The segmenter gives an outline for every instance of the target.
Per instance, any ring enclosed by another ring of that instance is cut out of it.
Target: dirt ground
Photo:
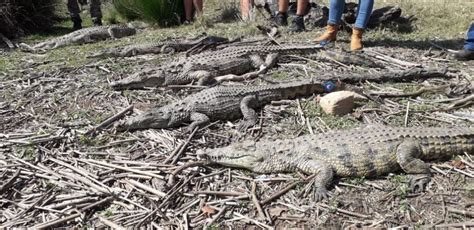
[[[449,51],[438,48],[458,49],[462,46],[463,30],[455,29],[445,36],[433,37],[433,32],[422,28],[425,14],[434,17],[440,12],[421,11],[413,32],[401,34],[391,27],[370,31],[367,35],[365,52],[383,56],[374,60],[384,65],[384,69],[342,64],[319,57],[309,60],[292,58],[290,62],[282,63],[263,76],[277,80],[287,80],[319,76],[328,73],[378,73],[394,70],[405,70],[417,66],[447,70],[449,79],[417,79],[409,82],[389,83],[360,82],[354,85],[370,97],[370,101],[359,101],[353,113],[340,117],[326,115],[316,102],[316,96],[283,102],[265,107],[260,114],[260,123],[245,135],[236,130],[237,121],[219,121],[199,130],[191,137],[184,127],[173,129],[159,129],[118,133],[111,124],[93,135],[88,133],[109,118],[133,106],[133,112],[127,114],[125,119],[157,106],[178,100],[199,90],[191,87],[178,90],[166,88],[142,90],[113,91],[108,84],[146,67],[152,67],[181,55],[148,55],[126,58],[85,58],[90,54],[102,48],[149,41],[194,37],[203,32],[212,35],[267,39],[254,27],[263,21],[217,23],[215,14],[224,8],[215,1],[209,1],[204,19],[189,25],[176,28],[145,28],[133,37],[53,50],[45,54],[31,54],[5,48],[0,49],[0,226],[7,228],[40,227],[96,227],[129,228],[136,227],[176,229],[257,229],[264,228],[287,229],[346,228],[350,229],[369,228],[474,228],[474,159],[471,153],[464,153],[447,161],[431,162],[432,180],[425,192],[411,193],[408,189],[407,176],[399,172],[379,178],[341,178],[334,183],[329,200],[315,202],[308,191],[307,176],[300,173],[260,174],[217,166],[196,166],[187,168],[177,174],[172,184],[168,183],[174,171],[196,159],[196,149],[224,146],[240,140],[268,138],[291,138],[306,134],[378,124],[413,127],[444,126],[472,126],[474,119],[473,100],[452,107],[452,104],[473,94],[474,61],[461,62],[453,60]],[[300,34],[288,34],[284,28],[278,42],[308,42],[323,29],[312,28]],[[335,49],[348,47],[349,34],[342,32]],[[30,36],[22,40],[31,44],[54,35]],[[258,79],[234,84],[268,84]],[[292,187],[280,196],[275,196],[288,187]],[[421,89],[426,91],[408,95]]]

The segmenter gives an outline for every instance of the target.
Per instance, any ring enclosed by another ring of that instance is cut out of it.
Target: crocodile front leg
[[[258,98],[254,95],[249,95],[245,97],[241,101],[240,105],[240,109],[243,116],[243,120],[239,123],[238,128],[239,132],[244,132],[249,128],[252,126],[256,125],[257,121],[257,115],[256,111],[252,108],[257,102]]]
[[[328,187],[333,180],[334,172],[333,168],[326,163],[318,161],[309,157],[304,157],[299,159],[299,163],[296,165],[297,169],[298,169],[306,173],[315,175],[312,180],[315,191],[314,192],[314,197],[317,202],[323,199],[327,199],[328,195]]]
[[[429,183],[431,179],[431,175],[429,165],[424,162],[419,158],[422,154],[422,150],[420,144],[412,140],[405,140],[397,146],[396,153],[397,161],[400,166],[405,172],[409,174],[413,174],[410,183],[410,189],[415,192],[424,190],[425,186]],[[413,176],[418,175],[415,177]]]
[[[265,63],[265,71],[267,71],[269,69],[274,67],[278,61],[278,59],[279,55],[275,53],[271,53],[273,54],[269,54],[266,56]]]
[[[192,113],[190,117],[192,123],[188,126],[187,131],[190,132],[195,131],[193,130],[197,127],[202,127],[210,122],[210,118],[206,115],[201,113],[194,112],[196,113]]]

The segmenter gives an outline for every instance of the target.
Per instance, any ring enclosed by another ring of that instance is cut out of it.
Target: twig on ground
[[[276,199],[288,192],[290,190],[297,186],[299,184],[303,182],[301,181],[298,181],[291,183],[287,186],[279,191],[273,194],[268,198],[261,202],[262,205],[268,204],[269,203],[275,199]]]
[[[168,180],[168,185],[173,185],[174,183],[174,179],[176,175],[185,169],[190,167],[201,166],[207,165],[209,163],[206,161],[197,161],[195,162],[191,162],[183,165],[178,168],[171,173]]]
[[[336,208],[336,211],[343,214],[360,218],[365,219],[369,218],[369,216],[357,213],[342,209],[338,208]],[[325,204],[320,203],[317,205],[327,209],[334,209]]]

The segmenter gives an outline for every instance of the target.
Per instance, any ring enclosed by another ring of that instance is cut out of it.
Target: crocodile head
[[[177,117],[168,106],[164,106],[156,109],[151,110],[135,117],[133,117],[121,123],[116,126],[117,131],[128,131],[144,129],[155,128],[159,129],[160,128],[166,128],[174,126],[178,124],[176,117]]]
[[[265,163],[265,159],[267,158],[263,152],[256,151],[256,143],[253,141],[244,141],[244,142],[232,145],[226,147],[207,150],[198,150],[197,153],[198,157],[211,163],[219,164],[225,166],[238,168],[242,168],[254,171],[259,171],[258,169]]]
[[[165,80],[166,80],[164,72],[160,70],[147,70],[134,74],[124,79],[117,81],[111,83],[110,86],[115,90],[136,89],[140,89],[152,87],[157,87],[164,86]]]

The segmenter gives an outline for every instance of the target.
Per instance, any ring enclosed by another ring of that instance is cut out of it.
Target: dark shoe
[[[94,18],[92,19],[93,25],[94,26],[102,26],[103,25],[102,22],[101,18]]]
[[[289,28],[289,32],[301,32],[305,30],[304,21],[304,20],[303,16],[295,16],[293,19],[292,23]]]
[[[454,54],[454,58],[458,60],[474,60],[474,51],[472,50],[468,50],[464,49],[458,52],[459,53]]]
[[[274,16],[274,23],[278,26],[286,26],[288,25],[287,18],[288,18],[287,13],[283,13],[279,12]]]
[[[82,21],[81,18],[77,17],[73,17],[75,18],[72,18],[73,26],[73,31],[75,31],[81,29],[82,29],[82,24],[81,26]]]

